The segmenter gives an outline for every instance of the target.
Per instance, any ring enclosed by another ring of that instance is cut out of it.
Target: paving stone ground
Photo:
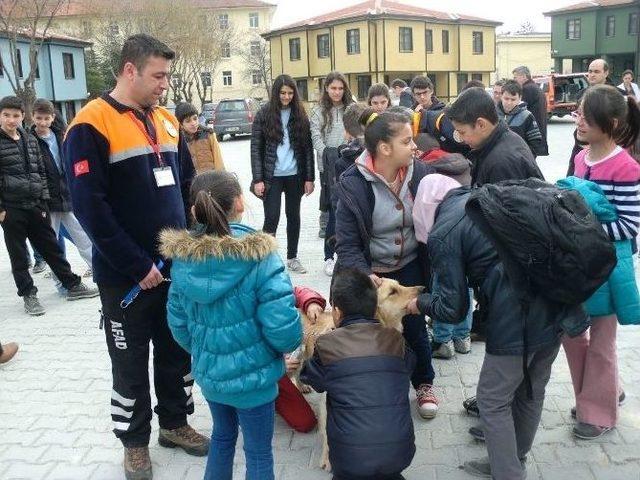
[[[111,432],[110,407],[110,367],[103,334],[98,328],[98,300],[68,303],[56,295],[52,281],[41,274],[36,277],[42,303],[49,309],[44,317],[30,318],[23,313],[22,303],[16,295],[5,247],[0,245],[0,340],[21,342],[21,350],[14,361],[0,368],[0,480],[53,480],[122,479],[122,448]],[[620,328],[618,338],[620,373],[628,398],[616,430],[600,440],[589,443],[575,440],[570,433],[573,422],[568,413],[574,402],[567,365],[563,353],[558,357],[548,389],[542,421],[528,465],[528,478],[550,480],[640,480],[640,327]],[[458,468],[464,461],[485,455],[484,445],[475,443],[465,431],[475,422],[461,412],[461,400],[474,393],[483,354],[483,344],[474,344],[472,353],[448,361],[434,360],[441,403],[440,412],[434,420],[425,421],[415,417],[417,451],[413,463],[406,473],[408,480],[465,480],[470,478]],[[296,434],[278,417],[274,442],[276,478],[280,480],[325,480],[331,477],[316,467],[320,448],[316,433]],[[309,269],[309,274],[292,276],[293,283],[311,286],[324,294],[328,293],[329,279],[322,272],[322,242],[317,238],[318,192],[303,200],[300,256]],[[151,450],[155,479],[193,480],[202,478],[206,460],[159,447],[156,439],[158,425],[154,417]],[[551,155],[539,162],[548,180],[563,177],[572,143],[572,125],[565,120],[554,120],[549,126]],[[244,188],[250,184],[249,141],[241,138],[223,142],[222,148],[227,168],[237,172]],[[211,417],[197,386],[194,390],[196,409],[190,423],[202,431],[211,431]],[[260,228],[263,216],[261,204],[248,193],[246,222]],[[240,440],[236,456],[235,478],[244,478],[244,461]],[[85,270],[79,256],[70,246],[69,258],[77,273]],[[281,245],[285,245],[283,217],[278,237]],[[318,399],[312,394],[308,398],[314,405]]]

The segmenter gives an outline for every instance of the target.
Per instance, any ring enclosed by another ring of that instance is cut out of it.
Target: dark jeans
[[[191,356],[174,341],[167,323],[166,310],[168,284],[164,283],[154,289],[142,291],[126,309],[120,308],[120,302],[133,285],[110,286],[99,284],[105,334],[112,367],[113,387],[111,398],[111,413],[116,437],[120,439],[125,447],[140,447],[149,445],[152,418],[149,373],[149,342],[153,342],[153,359],[154,381],[157,404],[154,410],[158,417],[160,428],[173,429],[187,425],[187,415],[194,412],[193,398],[191,394],[193,383],[191,372]]]
[[[329,215],[325,233],[324,248],[324,252],[325,260],[334,258],[335,248],[336,244],[335,233],[335,213],[333,208],[329,208],[328,216]]]
[[[435,373],[432,364],[432,356],[431,347],[428,336],[426,322],[423,315],[406,315],[403,319],[403,334],[405,339],[416,356],[416,366],[411,379],[414,389],[423,384],[428,384],[432,385],[435,377]],[[378,276],[393,279],[397,281],[404,286],[413,286],[424,285],[425,281],[423,271],[417,259],[397,271],[377,274]]]
[[[4,237],[10,260],[15,283],[18,289],[18,296],[24,296],[37,293],[37,289],[29,272],[29,254],[26,241],[28,238],[33,247],[39,251],[55,275],[61,282],[65,289],[69,290],[78,285],[81,281],[80,277],[72,273],[70,265],[66,260],[58,245],[54,231],[51,226],[48,211],[38,208],[28,210],[7,208],[5,220],[1,223],[4,231]]]
[[[66,257],[66,250],[65,239],[67,239],[73,243],[73,241],[67,231],[65,227],[61,224],[59,233],[58,238],[58,244],[62,253]],[[40,253],[34,248],[34,258],[35,262],[42,262],[45,260]]]
[[[282,192],[285,196],[285,211],[287,222],[287,259],[291,259],[297,257],[300,232],[300,206],[303,193],[303,183],[299,175],[293,175],[292,176],[274,177],[270,184],[263,202],[265,219],[264,222],[263,231],[275,236],[280,217]]]
[[[272,448],[272,440],[274,432],[275,412],[274,401],[254,408],[243,409],[208,401],[213,420],[213,429],[210,448],[204,480],[232,480],[233,472],[233,462],[238,432],[238,427],[242,428],[246,468],[246,480],[274,480],[274,464]]]

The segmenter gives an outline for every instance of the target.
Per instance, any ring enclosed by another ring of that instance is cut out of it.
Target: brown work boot
[[[2,353],[0,356],[0,365],[8,362],[14,357],[18,350],[18,344],[13,342],[1,346]]]
[[[126,480],[152,480],[153,476],[152,471],[152,467],[150,459],[148,447],[137,447],[129,448],[125,447],[124,458],[124,467]]]
[[[188,425],[171,430],[161,428],[159,434],[159,444],[164,447],[169,448],[182,448],[187,454],[195,456],[207,456],[209,449],[209,445],[210,441],[208,437],[200,434]]]

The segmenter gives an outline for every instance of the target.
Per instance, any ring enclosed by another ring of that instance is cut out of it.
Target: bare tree
[[[13,71],[9,72],[7,65],[3,62],[2,67],[14,93],[23,100],[26,110],[25,121],[30,124],[31,119],[31,107],[36,98],[35,83],[38,73],[38,56],[47,37],[53,19],[57,13],[69,0],[0,0],[0,31],[4,32],[8,40],[10,63]],[[19,52],[18,45],[28,43],[28,74],[24,78],[21,63],[18,58]]]
[[[533,33],[535,30],[534,25],[528,20],[521,23],[516,33],[522,34]]]
[[[261,89],[264,88],[268,93],[271,89],[271,67],[270,48],[269,43],[259,36],[255,36],[250,42],[240,53],[241,58],[244,65],[243,76],[255,86]]]
[[[97,2],[92,13],[100,19],[95,41],[99,56],[105,61],[109,62],[115,76],[119,51],[125,39],[133,33],[143,32],[162,40],[175,51],[176,57],[172,65],[170,89],[160,103],[166,104],[169,98],[176,104],[182,101],[192,102],[195,93],[203,104],[210,96],[212,79],[222,56],[222,44],[226,42],[232,43],[236,41],[236,31],[233,25],[220,23],[216,15],[211,15],[196,6],[194,2],[178,2],[171,0],[118,0],[118,9],[105,8],[104,2]]]

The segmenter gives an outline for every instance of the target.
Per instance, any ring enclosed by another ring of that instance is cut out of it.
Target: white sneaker
[[[300,260],[296,257],[297,258],[289,259],[287,261],[287,268],[291,271],[297,273],[303,274],[307,272],[306,268],[301,264]]]
[[[332,258],[325,260],[324,267],[324,272],[327,276],[332,277],[334,271],[335,265],[335,260]]]
[[[462,354],[468,354],[471,350],[471,340],[470,336],[460,339],[453,339],[455,351]]]

